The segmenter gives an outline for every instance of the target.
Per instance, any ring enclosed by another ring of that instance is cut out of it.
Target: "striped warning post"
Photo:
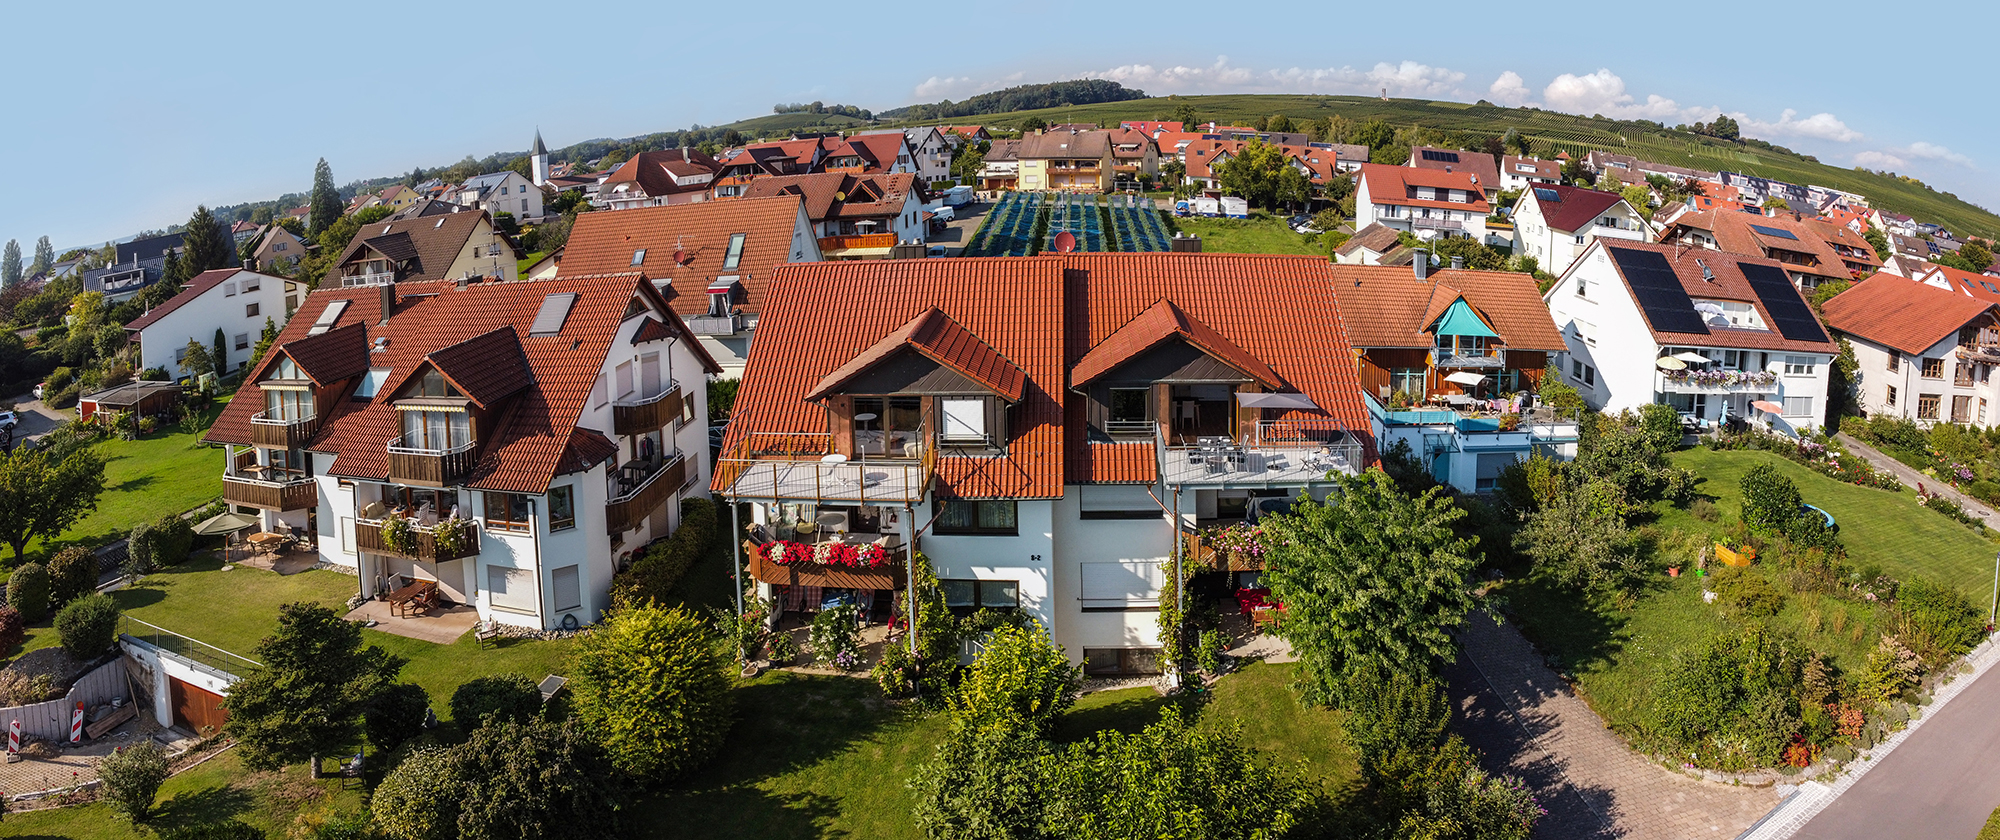
[[[17,718],[10,721],[8,735],[7,750],[10,755],[18,754],[20,745],[21,725],[21,721]]]
[[[82,740],[84,725],[85,711],[84,704],[79,700],[73,713],[70,740],[71,744],[78,743]]]

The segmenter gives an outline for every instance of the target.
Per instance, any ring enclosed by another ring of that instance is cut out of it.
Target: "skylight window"
[[[574,293],[561,293],[546,296],[530,328],[529,336],[553,335],[560,332],[578,295]]]
[[[641,266],[644,261],[646,253],[646,249],[636,249],[633,253],[630,265],[635,266]]]
[[[737,268],[741,257],[745,240],[747,235],[743,233],[737,233],[731,235],[722,268],[726,270]]]
[[[1559,194],[1555,190],[1542,188],[1535,188],[1534,193],[1538,200],[1560,202]]]

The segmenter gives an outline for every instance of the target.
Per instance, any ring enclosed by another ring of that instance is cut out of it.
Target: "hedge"
[[[710,550],[716,537],[717,513],[714,503],[706,499],[687,499],[681,503],[681,526],[667,539],[655,542],[625,570],[614,576],[614,602],[628,604],[649,602],[667,606],[672,591],[691,566]]]

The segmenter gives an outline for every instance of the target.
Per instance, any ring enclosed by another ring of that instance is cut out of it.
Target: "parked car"
[[[942,246],[932,246],[927,249],[926,257],[943,257],[947,256],[947,249]]]
[[[46,388],[46,383],[37,383],[33,390],[33,397],[37,400],[43,399]]]
[[[9,411],[0,411],[0,430],[11,432],[15,428],[18,423],[18,418],[15,412]]]
[[[948,206],[941,206],[932,211],[934,220],[948,222],[956,220],[954,207]]]
[[[1322,232],[1312,224],[1312,217],[1305,215],[1296,215],[1287,220],[1291,229],[1300,234],[1314,234]]]

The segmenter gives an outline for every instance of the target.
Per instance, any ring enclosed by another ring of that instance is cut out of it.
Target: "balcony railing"
[[[1413,227],[1418,228],[1452,231],[1464,229],[1464,223],[1457,221],[1418,216],[1410,218]]]
[[[687,478],[687,460],[679,453],[673,453],[662,465],[650,468],[644,464],[629,464],[613,472],[609,479],[606,510],[607,533],[616,535],[635,527],[642,519],[685,485]]]
[[[746,324],[745,318],[739,313],[733,312],[725,316],[689,316],[684,319],[690,331],[696,335],[727,336],[742,332]]]
[[[268,479],[258,474],[225,473],[223,477],[223,498],[228,503],[281,512],[308,509],[317,504],[317,491],[311,476],[290,477],[279,473]]]
[[[1505,349],[1500,347],[1477,348],[1461,348],[1454,350],[1448,347],[1436,347],[1436,368],[1505,368]]]
[[[830,437],[823,433],[772,434],[756,432],[736,441],[716,462],[717,484],[726,496],[753,499],[914,503],[923,499],[936,469],[936,446],[920,445],[916,456],[831,459]]]
[[[302,447],[317,430],[318,417],[292,418],[279,417],[268,411],[253,415],[251,419],[252,429],[252,444],[260,448],[277,449],[293,449]]]
[[[896,245],[896,235],[892,233],[874,233],[831,236],[819,238],[819,246],[822,252],[836,250],[864,248],[890,248]]]
[[[1115,438],[1124,438],[1139,437],[1152,438],[1156,436],[1158,428],[1158,422],[1147,420],[1140,421],[1126,420],[1109,420],[1104,423],[1104,433]]]
[[[1669,393],[1773,393],[1777,386],[1778,376],[1768,371],[1686,370],[1660,371],[1663,385],[1662,390]]]
[[[1267,421],[1259,422],[1253,435],[1237,438],[1223,437],[1202,439],[1197,445],[1166,445],[1163,438],[1160,443],[1160,472],[1168,484],[1266,485],[1323,482],[1330,472],[1354,474],[1360,470],[1364,451],[1360,440],[1336,420]]]
[[[366,271],[354,274],[343,275],[341,279],[343,286],[383,285],[394,281],[395,275],[393,271]]]
[[[613,432],[618,435],[635,435],[660,429],[683,414],[683,396],[676,382],[668,381],[660,392],[650,397],[613,401]]]
[[[445,449],[434,449],[417,446],[405,446],[404,441],[410,436],[404,435],[390,441],[387,446],[388,460],[388,480],[394,483],[419,486],[442,487],[455,483],[470,471],[476,460],[475,443],[471,441]]]
[[[355,525],[356,548],[361,551],[407,558],[421,562],[444,562],[479,555],[479,528],[470,520],[458,520],[459,545],[451,550],[441,550],[436,539],[435,526],[411,523],[410,532],[414,545],[391,548],[384,541],[381,533],[383,524],[382,520],[356,520]]]

